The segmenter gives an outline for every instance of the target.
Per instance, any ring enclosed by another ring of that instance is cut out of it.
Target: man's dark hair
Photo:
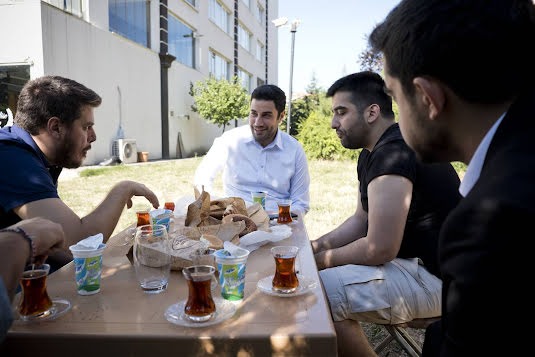
[[[356,107],[361,114],[369,105],[376,104],[380,107],[382,117],[393,118],[394,114],[392,108],[392,98],[384,92],[385,83],[381,76],[376,73],[369,71],[362,72],[351,74],[337,80],[327,91],[327,97],[332,97],[338,92],[347,92],[351,93],[352,102]]]
[[[533,84],[535,69],[535,51],[529,49],[535,42],[535,7],[532,0],[404,0],[391,11],[383,23],[379,24],[370,35],[370,44],[375,51],[383,52],[386,62],[387,74],[399,80],[406,94],[411,95],[415,92],[412,81],[417,76],[429,76],[439,80],[453,90],[461,98],[472,103],[502,103],[514,98],[527,86]]]
[[[45,128],[50,117],[58,117],[60,121],[70,127],[75,120],[81,117],[81,107],[87,105],[94,107],[100,106],[102,98],[92,90],[73,80],[57,76],[45,76],[29,81],[23,88],[18,99],[17,112],[14,121],[16,124],[33,135],[37,135],[40,129]]]
[[[285,94],[278,86],[273,85],[265,84],[267,85],[262,85],[258,87],[252,92],[251,97],[251,101],[254,99],[260,100],[264,100],[273,101],[278,112],[278,115],[284,111],[286,103],[286,98]]]

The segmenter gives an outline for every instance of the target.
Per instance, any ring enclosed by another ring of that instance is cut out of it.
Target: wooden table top
[[[101,291],[95,295],[83,296],[77,294],[72,262],[49,276],[47,290],[51,298],[63,298],[70,301],[71,309],[55,320],[36,323],[24,323],[16,319],[0,349],[1,354],[22,356],[31,354],[60,356],[99,355],[127,356],[155,354],[189,356],[196,355],[285,356],[336,356],[336,336],[328,304],[323,292],[303,220],[291,223],[292,236],[275,244],[267,244],[252,252],[247,259],[244,300],[236,304],[237,310],[234,316],[219,324],[200,328],[192,328],[174,325],[166,320],[164,313],[169,306],[181,300],[187,299],[187,284],[179,271],[171,271],[167,290],[158,294],[147,294],[142,291],[136,278],[134,268],[125,256],[130,246],[121,245],[126,235],[124,231],[110,238],[103,254]],[[275,265],[270,250],[274,245],[296,245],[299,249],[296,265],[300,273],[315,280],[319,287],[304,295],[291,297],[270,296],[258,290],[256,285],[259,280],[274,273]],[[213,297],[221,297],[218,289]]]

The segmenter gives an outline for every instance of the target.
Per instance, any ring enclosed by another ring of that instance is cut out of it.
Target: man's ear
[[[380,109],[379,105],[375,104],[371,104],[368,108],[365,109],[365,115],[367,123],[370,124],[374,122],[380,115]]]
[[[285,111],[284,109],[280,114],[278,119],[278,123],[280,124],[284,118],[286,112]]]
[[[47,130],[49,134],[55,137],[60,138],[63,132],[63,127],[61,122],[59,118],[57,117],[52,117],[48,120],[47,125]]]
[[[443,111],[446,101],[446,94],[441,84],[434,80],[422,77],[417,77],[413,79],[413,83],[415,87],[415,96],[427,109],[429,118],[432,120],[436,119],[439,114]]]

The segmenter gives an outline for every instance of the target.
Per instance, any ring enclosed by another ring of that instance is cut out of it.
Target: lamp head
[[[287,24],[288,20],[288,18],[286,17],[281,17],[271,21],[277,27],[283,26]]]

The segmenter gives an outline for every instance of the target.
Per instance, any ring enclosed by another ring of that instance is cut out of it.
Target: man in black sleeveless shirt
[[[448,214],[457,204],[460,198],[458,190],[460,181],[451,164],[424,165],[417,161],[414,153],[405,143],[393,113],[391,99],[384,91],[384,81],[378,74],[371,72],[361,72],[341,78],[330,87],[327,93],[332,99],[332,128],[336,130],[343,146],[352,149],[363,149],[359,157],[357,170],[360,186],[360,202],[355,213],[337,228],[312,243],[320,275],[329,301],[338,339],[339,355],[374,355],[357,320],[385,324],[403,323],[418,318],[440,316],[441,306],[440,300],[441,284],[437,261],[438,236],[442,224]]]

